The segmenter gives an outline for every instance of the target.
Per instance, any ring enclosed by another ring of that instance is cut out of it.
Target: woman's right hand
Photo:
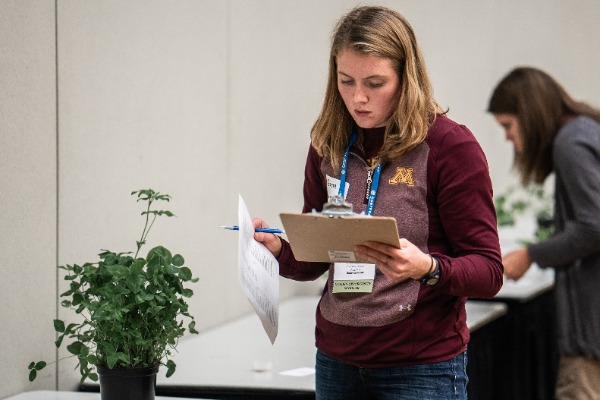
[[[258,232],[254,232],[254,239],[265,246],[276,258],[280,255],[282,247],[281,239],[278,235],[270,233]],[[267,228],[269,227],[263,219],[257,218],[253,218],[252,220],[254,228]]]

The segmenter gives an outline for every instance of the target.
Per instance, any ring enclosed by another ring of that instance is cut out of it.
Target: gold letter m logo
[[[389,180],[389,184],[396,185],[400,183],[404,183],[410,186],[414,186],[414,182],[412,173],[414,168],[401,167],[397,167],[395,175]]]

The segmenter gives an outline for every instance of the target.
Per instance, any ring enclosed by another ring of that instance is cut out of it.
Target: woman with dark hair
[[[423,58],[411,26],[402,15],[385,7],[358,7],[343,16],[335,28],[329,59],[329,74],[322,109],[313,126],[305,170],[303,211],[320,210],[330,197],[343,198],[354,205],[354,212],[395,217],[400,235],[400,248],[370,241],[355,249],[355,254],[371,263],[355,263],[350,267],[363,271],[369,288],[360,292],[339,291],[339,275],[348,270],[348,263],[311,263],[297,261],[288,242],[273,234],[255,233],[254,238],[265,245],[278,260],[281,276],[297,280],[314,280],[329,271],[328,279],[316,312],[316,399],[321,400],[401,399],[406,400],[463,400],[467,398],[466,350],[470,337],[466,322],[465,303],[468,297],[493,297],[502,286],[502,266],[490,178],[486,159],[473,134],[464,126],[449,119],[435,100]],[[254,219],[254,227],[266,227],[265,221]]]
[[[557,309],[560,362],[556,390],[556,399],[600,399],[600,297],[597,292],[600,285],[600,110],[573,99],[554,78],[539,69],[522,67],[514,69],[500,81],[492,93],[488,109],[505,131],[506,137],[514,146],[514,166],[520,175],[523,185],[534,183],[541,184],[553,171],[555,175],[555,234],[545,242],[530,245],[504,255],[503,262],[506,277],[516,280],[523,276],[534,262],[542,268],[554,268]]]

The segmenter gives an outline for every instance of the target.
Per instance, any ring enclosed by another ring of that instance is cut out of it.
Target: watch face
[[[439,275],[437,275],[432,277],[426,281],[426,284],[431,286],[437,284],[439,280]]]

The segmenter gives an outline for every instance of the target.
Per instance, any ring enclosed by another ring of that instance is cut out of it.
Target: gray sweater
[[[533,261],[543,268],[554,267],[556,272],[555,290],[557,310],[559,350],[561,354],[585,356],[600,359],[600,151],[600,124],[587,116],[580,116],[573,119],[563,126],[555,139],[553,149],[553,160],[555,176],[555,235],[547,241],[529,246],[529,253]]]

